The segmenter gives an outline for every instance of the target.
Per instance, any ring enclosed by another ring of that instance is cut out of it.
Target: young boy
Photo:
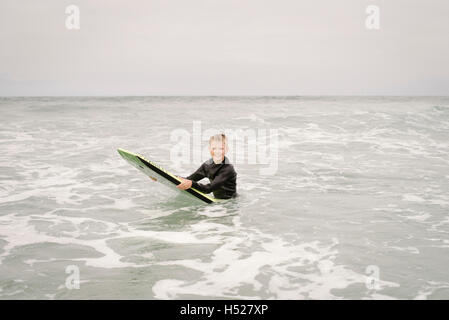
[[[235,171],[233,166],[225,155],[228,150],[228,148],[225,134],[218,134],[211,137],[209,141],[209,150],[212,157],[201,165],[199,169],[185,179],[181,177],[178,177],[183,181],[176,187],[183,190],[185,190],[192,187],[199,191],[206,193],[213,192],[215,198],[224,199],[228,199],[236,196],[236,182],[237,174]],[[200,184],[196,182],[206,177],[210,179],[210,184]]]

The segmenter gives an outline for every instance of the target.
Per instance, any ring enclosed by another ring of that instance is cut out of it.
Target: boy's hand
[[[192,185],[192,181],[187,179],[185,179],[181,177],[178,178],[181,179],[181,184],[177,185],[177,189],[178,188],[182,190],[185,190],[190,188]]]

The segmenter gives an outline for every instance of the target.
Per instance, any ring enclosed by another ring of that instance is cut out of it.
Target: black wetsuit
[[[206,193],[213,192],[215,198],[224,199],[228,199],[237,196],[236,189],[236,182],[237,174],[235,171],[233,166],[225,156],[221,164],[215,164],[211,158],[202,164],[199,169],[185,179],[192,180],[192,187],[199,191]],[[200,184],[196,182],[206,177],[210,180],[210,184]]]

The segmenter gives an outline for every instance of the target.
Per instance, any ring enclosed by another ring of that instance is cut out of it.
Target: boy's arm
[[[200,166],[194,173],[184,179],[195,181],[198,181],[206,177],[205,171],[204,168],[204,164]]]
[[[200,184],[194,181],[192,181],[192,188],[196,188],[195,189],[204,193],[209,193],[214,191],[220,188],[229,179],[233,178],[235,174],[235,173],[230,166],[228,170],[225,170],[225,168],[221,169],[223,170],[219,174],[211,183],[205,184]]]

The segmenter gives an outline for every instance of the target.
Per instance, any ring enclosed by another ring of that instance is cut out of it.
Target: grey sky
[[[0,0],[0,96],[35,95],[449,95],[449,0],[347,0],[343,1],[327,0],[304,1],[282,0],[94,0]],[[81,30],[67,30],[65,7],[71,3],[80,7]],[[380,30],[365,29],[366,7],[371,4],[380,6]]]

